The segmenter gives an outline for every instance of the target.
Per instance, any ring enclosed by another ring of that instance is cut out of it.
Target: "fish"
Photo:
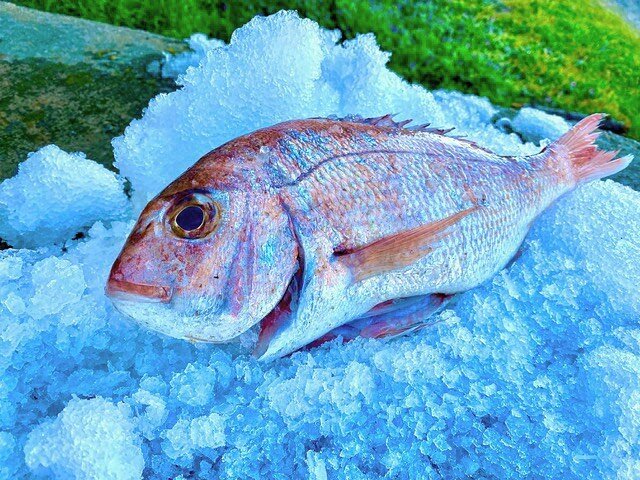
[[[617,173],[631,163],[633,157],[598,149],[595,143],[603,114],[594,114],[583,119],[556,141],[531,156],[502,156],[443,129],[395,121],[391,115],[369,118],[357,116],[289,120],[234,139],[203,156],[145,206],[110,271],[105,290],[116,308],[148,328],[170,336],[196,342],[226,343],[249,331],[259,330],[254,353],[259,360],[272,360],[333,339],[391,338],[427,327],[454,296],[486,282],[515,258],[534,220],[558,199],[582,184]]]

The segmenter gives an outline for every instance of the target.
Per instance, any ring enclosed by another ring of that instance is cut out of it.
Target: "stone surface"
[[[111,168],[113,159],[110,140],[121,133],[132,118],[140,115],[150,98],[161,92],[175,89],[174,81],[159,76],[159,65],[163,52],[178,52],[187,48],[183,42],[144,32],[65,16],[45,13],[0,1],[0,179],[14,175],[18,162],[25,159],[28,153],[53,142],[66,151],[83,151],[89,157]]]

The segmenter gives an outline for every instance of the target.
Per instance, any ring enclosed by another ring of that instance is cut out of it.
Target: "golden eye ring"
[[[168,217],[171,228],[175,235],[181,238],[190,239],[200,239],[207,236],[218,228],[220,221],[220,214],[221,210],[219,204],[207,195],[200,193],[192,193],[181,199],[169,213]]]

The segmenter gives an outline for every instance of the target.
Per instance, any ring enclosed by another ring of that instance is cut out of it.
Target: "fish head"
[[[146,206],[112,267],[105,291],[119,311],[150,328],[176,338],[218,343],[228,341],[248,330],[274,309],[283,296],[298,267],[298,247],[287,213],[276,195],[258,182],[212,175],[219,181],[211,181],[194,171],[188,171]]]

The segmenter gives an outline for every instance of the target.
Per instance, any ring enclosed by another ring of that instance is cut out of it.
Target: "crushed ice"
[[[0,235],[16,246],[34,249],[0,251],[0,478],[42,475],[57,478],[353,478],[637,478],[640,474],[640,294],[640,193],[610,181],[596,182],[561,200],[535,223],[521,258],[486,284],[462,295],[455,308],[442,313],[442,322],[417,334],[390,341],[357,340],[347,345],[331,344],[266,365],[257,364],[239,345],[197,346],[145,331],[117,314],[102,293],[108,270],[132,224],[135,210],[206,151],[240,134],[290,118],[355,113],[367,116],[398,112],[404,117],[456,129],[501,153],[533,153],[539,148],[497,130],[487,122],[496,111],[486,100],[454,93],[432,92],[405,82],[385,67],[388,57],[368,34],[338,45],[338,36],[292,14],[282,13],[254,20],[234,34],[229,46],[200,42],[200,64],[192,57],[176,57],[176,70],[192,65],[180,78],[181,90],[154,98],[142,118],[131,123],[124,136],[113,140],[117,167],[133,186],[133,210],[123,198],[121,181],[84,158],[49,146],[30,156],[16,177],[0,185]],[[559,122],[549,127],[527,111],[520,118],[524,128],[548,128],[544,135],[557,135]],[[84,239],[70,240],[93,222]]]

